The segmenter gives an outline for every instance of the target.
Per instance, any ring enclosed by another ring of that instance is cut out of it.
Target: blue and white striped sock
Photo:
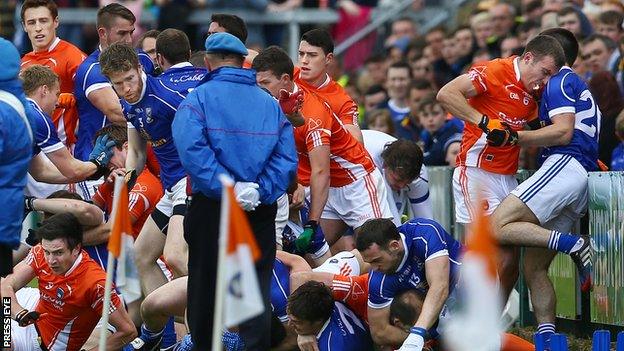
[[[551,337],[555,332],[555,325],[552,323],[542,323],[544,324],[539,324],[537,331],[537,333],[542,334],[543,336],[544,343],[547,349],[550,349],[550,341]]]
[[[572,253],[576,251],[581,247],[583,243],[583,239],[579,236],[560,232],[553,230],[550,235],[548,246],[549,249],[568,254]]]

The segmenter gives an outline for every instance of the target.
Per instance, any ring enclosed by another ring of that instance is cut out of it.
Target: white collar
[[[174,68],[179,68],[190,67],[194,66],[189,62],[187,61],[185,62],[181,62],[173,65],[167,70]]]
[[[519,65],[520,55],[513,60],[513,65],[516,77],[517,82],[519,82],[521,78],[520,69],[519,70]]]
[[[409,252],[408,248],[406,244],[405,237],[403,233],[399,233],[402,242],[404,247],[404,255],[402,259],[400,264],[395,272],[396,273],[400,271],[406,263]]]

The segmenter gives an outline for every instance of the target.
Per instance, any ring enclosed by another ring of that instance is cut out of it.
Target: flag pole
[[[215,304],[213,320],[212,351],[222,351],[222,329],[224,325],[223,312],[224,308],[225,286],[224,278],[225,274],[225,259],[228,237],[230,209],[228,191],[228,187],[233,186],[233,181],[228,177],[220,174],[219,178],[222,184],[222,192],[219,235],[219,250],[217,264],[216,291],[215,296]]]
[[[109,252],[108,255],[104,299],[102,310],[102,325],[100,329],[100,336],[98,350],[106,350],[106,345],[109,316],[108,312],[110,308],[113,276],[114,272],[115,259],[113,254]],[[116,177],[115,180],[113,202],[113,207],[112,211],[113,215],[113,224],[114,222],[114,218],[119,215],[119,203],[118,199],[121,191],[121,183],[125,180],[121,177]]]

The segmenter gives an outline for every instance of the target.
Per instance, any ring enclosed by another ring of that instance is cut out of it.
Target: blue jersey
[[[99,61],[100,51],[98,48],[82,62],[76,71],[74,93],[76,99],[79,118],[79,121],[74,154],[76,158],[84,161],[88,160],[89,155],[93,148],[93,139],[96,132],[103,127],[110,123],[104,114],[89,101],[87,97],[91,93],[102,88],[112,87],[109,81],[101,72]],[[139,61],[146,73],[151,74],[154,69],[153,64],[149,56],[141,51],[137,51],[139,55]]]
[[[367,325],[348,308],[340,302],[334,302],[334,308],[330,318],[322,328],[317,336],[318,346],[320,351],[348,351],[373,350],[373,343]]]
[[[288,319],[286,311],[288,297],[290,293],[290,269],[283,262],[276,258],[275,261],[272,273],[270,296],[271,305],[275,315],[277,316],[282,323],[286,323]]]
[[[35,141],[33,154],[36,155],[42,151],[47,154],[58,150],[64,147],[58,136],[56,128],[51,119],[38,105],[34,100],[28,99],[36,117],[35,124],[34,137]]]
[[[185,96],[164,85],[160,78],[151,77],[142,72],[143,89],[139,101],[131,104],[122,99],[122,105],[129,128],[135,128],[144,139],[150,141],[160,166],[160,178],[165,189],[170,190],[181,179],[185,177],[185,172],[183,168],[172,138],[171,125],[178,107]]]
[[[569,144],[544,148],[542,153],[543,159],[553,154],[571,155],[588,171],[598,170],[597,162],[598,158],[598,142],[601,120],[601,114],[596,103],[585,82],[568,67],[563,66],[558,73],[549,80],[541,99],[539,110],[539,119],[547,125],[552,124],[551,118],[562,113],[573,113],[575,117],[573,136]]]
[[[461,245],[436,222],[428,219],[416,218],[406,223],[398,228],[405,251],[403,259],[395,274],[385,274],[374,270],[369,273],[369,291],[368,306],[377,309],[388,307],[396,294],[406,290],[415,289],[425,293],[429,286],[426,280],[425,264],[427,260],[443,256],[449,256],[449,294],[453,289],[459,276],[460,258],[462,251]]]
[[[185,96],[191,91],[203,80],[207,73],[207,69],[193,66],[188,62],[185,62],[174,65],[162,73],[159,77],[165,85],[179,92]]]

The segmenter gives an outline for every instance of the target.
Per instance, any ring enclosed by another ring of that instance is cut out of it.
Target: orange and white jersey
[[[51,351],[78,351],[88,338],[102,316],[102,312],[105,289],[106,273],[83,249],[71,268],[62,276],[53,273],[44,258],[44,251],[41,245],[34,246],[25,260],[34,270],[38,279],[40,296],[35,310],[42,314],[35,324],[44,345]],[[120,298],[113,289],[111,297],[111,307],[107,313],[111,313],[121,306]]]
[[[519,57],[502,58],[473,65],[468,74],[476,91],[477,95],[468,100],[469,104],[478,111],[492,119],[497,119],[509,125],[515,130],[522,130],[529,121],[537,118],[537,105],[532,96],[520,80],[520,73],[518,65]],[[494,147],[488,146],[486,136],[476,124],[466,123],[459,153],[457,157],[457,166],[477,167],[496,174],[515,174],[518,167],[519,146]]]
[[[50,68],[60,77],[60,93],[73,93],[74,89],[74,80],[77,68],[87,56],[82,51],[72,44],[57,37],[54,40],[48,51],[40,52],[32,52],[28,53],[22,58],[21,69],[37,64],[46,66]],[[69,109],[57,108],[53,111],[52,119],[57,128],[59,138],[63,143],[69,147],[76,142],[75,134],[78,118],[77,108],[74,107]]]
[[[130,214],[135,220],[132,226],[132,234],[135,240],[138,236],[145,222],[154,209],[164,193],[162,185],[157,177],[150,172],[146,167],[138,176],[134,186],[129,193],[129,210]],[[104,181],[98,188],[92,199],[95,204],[104,209],[108,214],[112,214],[114,183]]]
[[[298,171],[298,181],[305,186],[309,186],[310,182],[311,167],[308,154],[315,148],[324,145],[330,146],[330,187],[342,187],[364,177],[375,169],[374,163],[366,150],[351,134],[344,129],[343,125],[327,104],[312,91],[303,88],[305,93],[301,114],[305,121],[304,125],[295,128],[294,132],[296,148],[299,156]]]
[[[326,80],[318,87],[314,87],[309,84],[300,78],[300,68],[295,66],[294,75],[294,79],[297,84],[307,90],[311,90],[325,102],[329,105],[333,113],[337,115],[341,122],[346,125],[358,125],[358,106],[348,94],[345,89],[327,75],[326,76]]]

